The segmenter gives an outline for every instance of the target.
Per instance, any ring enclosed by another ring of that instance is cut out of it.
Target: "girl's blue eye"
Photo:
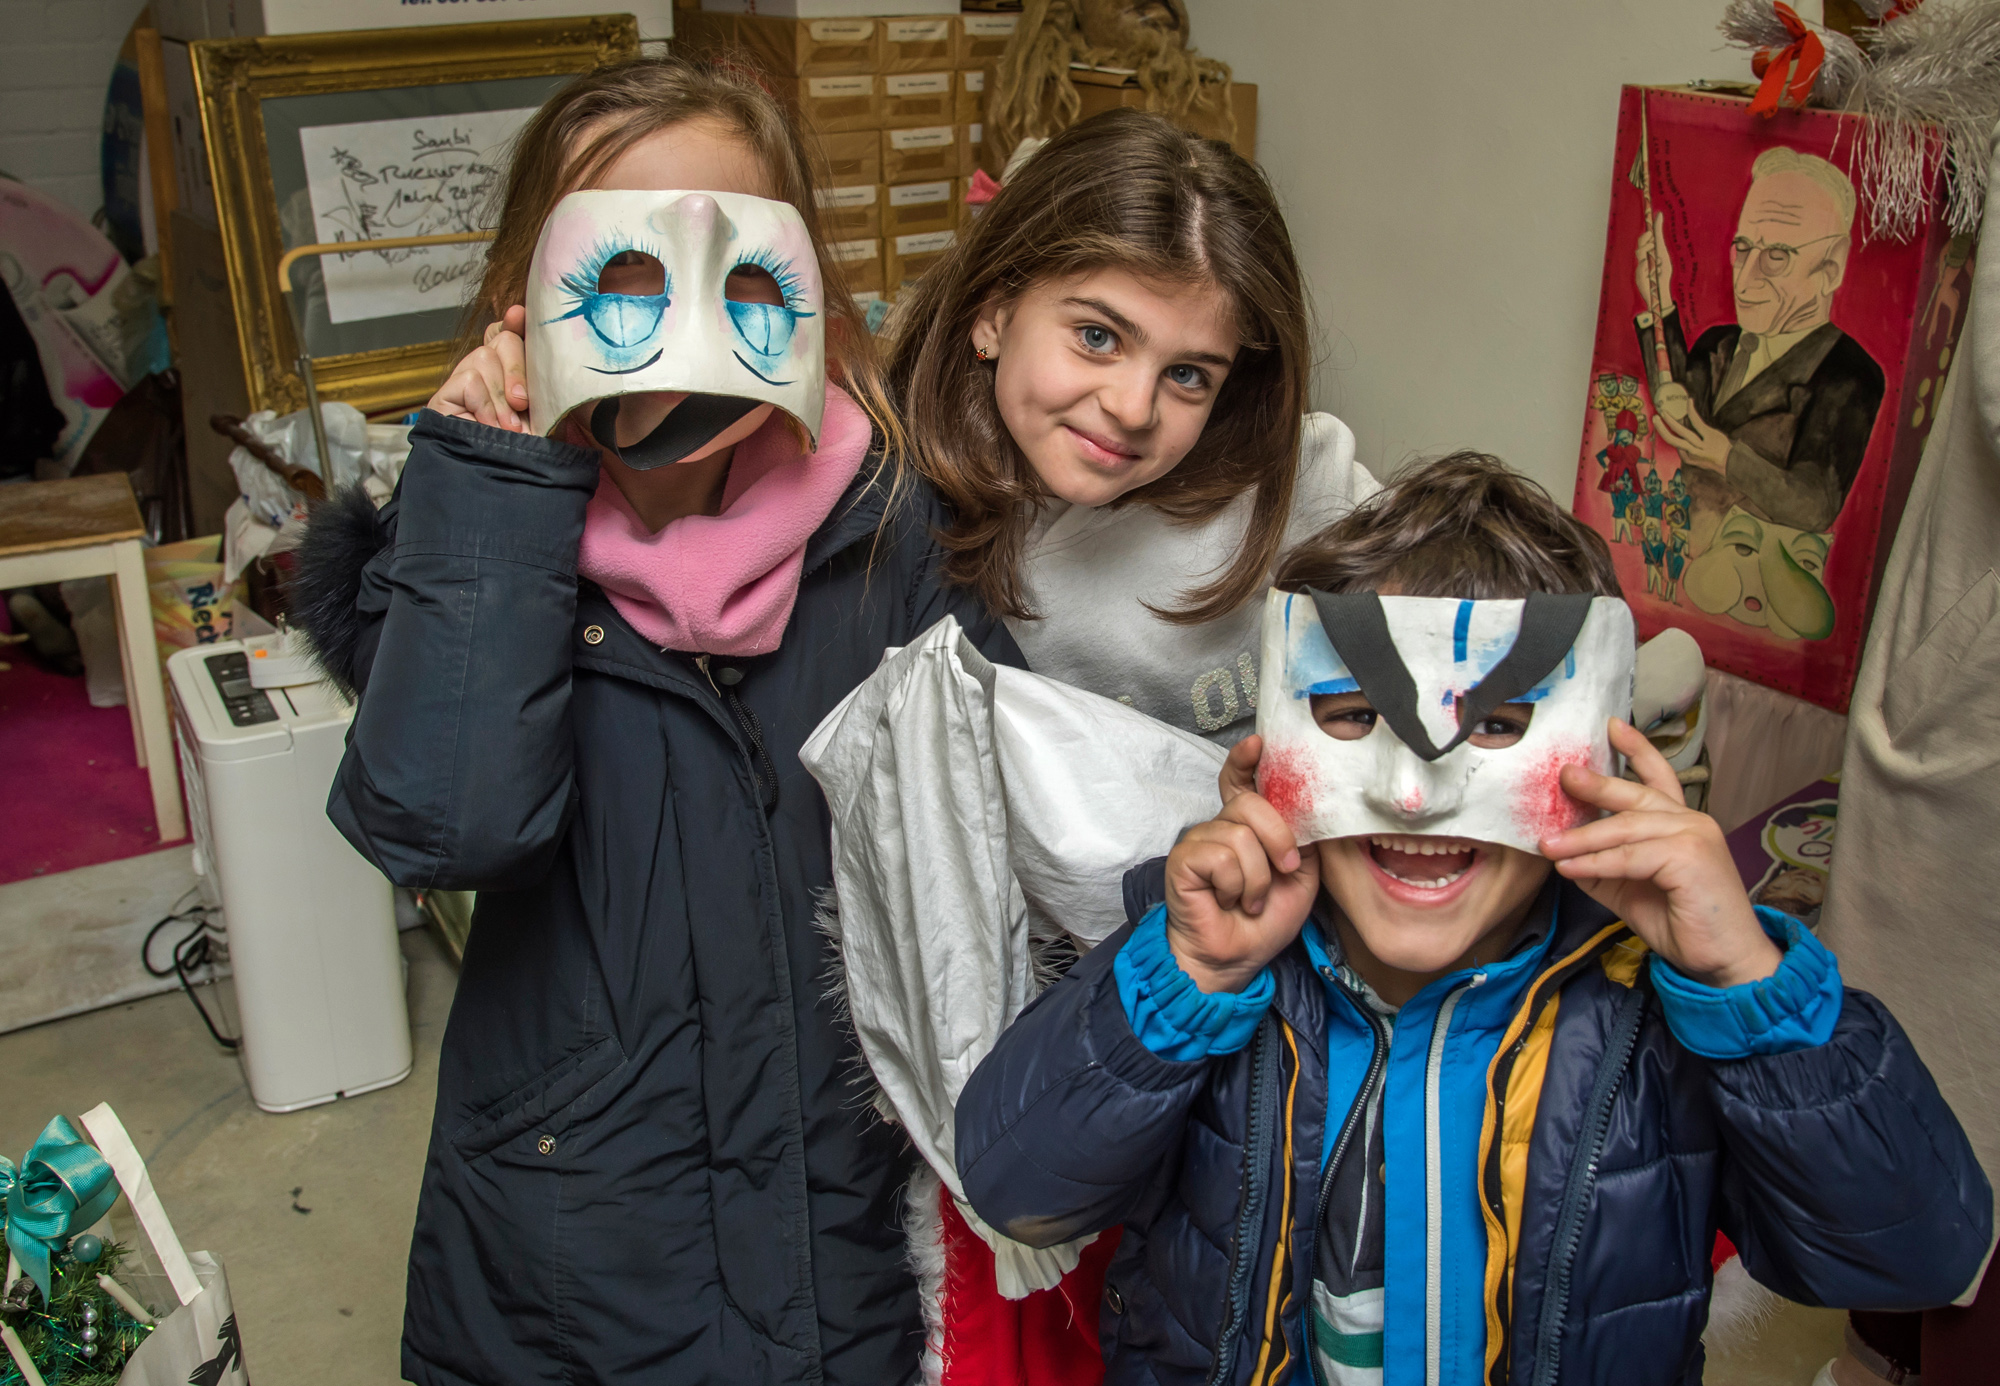
[[[1198,389],[1206,384],[1206,375],[1196,367],[1184,364],[1168,367],[1167,376],[1174,384],[1187,389]]]
[[[1091,324],[1080,329],[1080,339],[1087,350],[1096,353],[1108,352],[1115,344],[1116,340],[1110,330],[1100,325]]]

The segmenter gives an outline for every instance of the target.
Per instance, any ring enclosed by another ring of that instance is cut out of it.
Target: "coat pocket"
[[[465,1121],[450,1137],[451,1144],[468,1161],[488,1153],[532,1128],[557,1137],[584,1114],[581,1098],[628,1062],[616,1040],[608,1035],[572,1052],[542,1074]]]
[[[2000,639],[1995,638],[1995,617],[2000,611],[2000,576],[1990,569],[1974,583],[1930,629],[1912,653],[1887,677],[1881,705],[1885,729],[1899,750],[1908,750],[1942,712],[1948,713],[1991,689],[2000,677]],[[1961,735],[1969,728],[1955,723],[1954,732]]]

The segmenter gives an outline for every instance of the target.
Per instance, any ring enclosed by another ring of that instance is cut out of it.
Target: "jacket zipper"
[[[1262,1223],[1269,1182],[1269,1163],[1275,1146],[1274,1135],[1278,1081],[1276,1047],[1270,1038],[1275,1024],[1268,1016],[1255,1031],[1250,1058],[1252,1072],[1249,1121],[1245,1144],[1244,1194],[1231,1255],[1228,1301],[1217,1341],[1216,1361],[1207,1386],[1223,1386],[1233,1370],[1241,1330],[1247,1313],[1251,1275],[1257,1262],[1252,1247]]]
[[[1567,1317],[1574,1257],[1580,1244],[1583,1219],[1593,1192],[1610,1123],[1611,1109],[1636,1046],[1647,997],[1643,982],[1636,982],[1620,1006],[1585,1112],[1578,1143],[1566,1180],[1563,1199],[1553,1241],[1537,1338],[1533,1386],[1556,1386],[1561,1362],[1561,1337]]]
[[[767,816],[777,807],[780,785],[778,771],[765,743],[760,722],[752,711],[735,692],[733,686],[726,691],[717,685],[710,668],[711,656],[705,653],[696,656],[694,661],[719,699],[727,708],[741,735],[746,739],[751,749],[747,757],[760,804]]]
[[[1386,1066],[1387,1051],[1386,1032],[1379,1018],[1340,980],[1336,971],[1330,965],[1321,969],[1321,975],[1342,993],[1371,1027],[1375,1040],[1370,1066],[1321,1175],[1303,1261],[1303,1338],[1312,1386],[1326,1386],[1316,1350],[1316,1315],[1312,1297],[1313,1275],[1319,1230],[1332,1181]]]
[[[1441,1381],[1443,1237],[1442,1152],[1440,1086],[1444,1048],[1451,1019],[1464,993],[1487,980],[1482,971],[1451,990],[1441,1003],[1434,1024],[1427,1058],[1425,1104],[1426,1146],[1426,1386],[1438,1386]]]

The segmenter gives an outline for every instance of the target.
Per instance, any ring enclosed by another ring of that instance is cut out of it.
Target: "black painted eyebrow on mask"
[[[1434,744],[1419,714],[1415,684],[1390,633],[1380,595],[1373,592],[1331,594],[1307,587],[1326,636],[1373,707],[1410,749],[1427,762],[1435,761],[1465,741],[1480,722],[1502,705],[1516,700],[1536,686],[1569,653],[1588,618],[1593,598],[1590,594],[1531,593],[1524,600],[1519,631],[1511,649],[1460,702],[1458,733],[1441,748]]]

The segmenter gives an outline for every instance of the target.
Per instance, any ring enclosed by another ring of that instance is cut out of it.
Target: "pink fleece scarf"
[[[737,657],[765,654],[778,647],[797,596],[807,541],[824,522],[860,469],[872,437],[867,417],[841,389],[829,383],[818,452],[802,453],[791,428],[778,413],[736,446],[718,516],[687,516],[649,533],[609,476],[603,476],[587,511],[578,571],[604,588],[617,610],[649,641],[665,649]]]

